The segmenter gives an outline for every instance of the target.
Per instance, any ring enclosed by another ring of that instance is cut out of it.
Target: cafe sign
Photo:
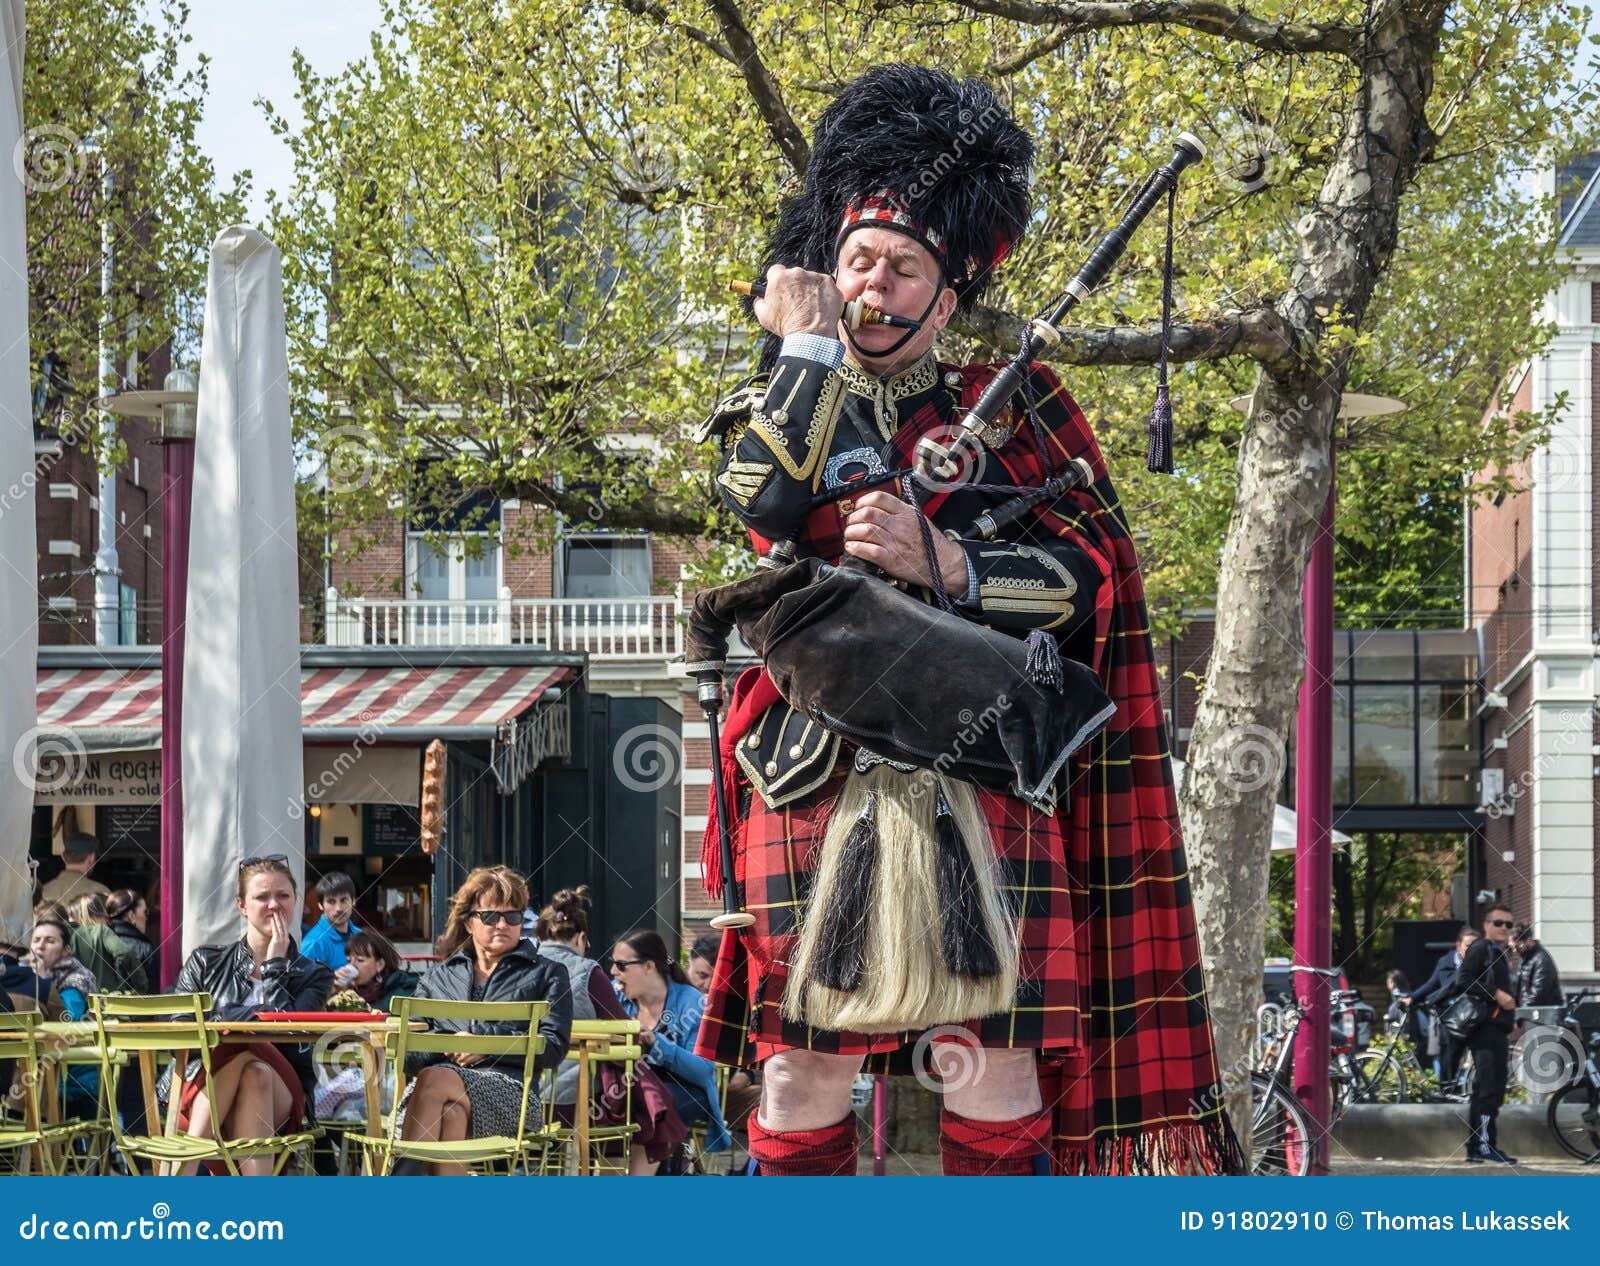
[[[35,801],[39,804],[139,804],[159,802],[161,790],[161,766],[159,749],[138,751],[89,753],[78,751],[41,752],[35,779]]]

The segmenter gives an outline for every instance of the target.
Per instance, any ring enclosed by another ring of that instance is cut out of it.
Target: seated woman
[[[31,938],[30,953],[22,962],[32,970],[38,1008],[49,1019],[80,1020],[87,1014],[89,996],[98,990],[95,975],[75,957],[70,949],[71,931],[70,925],[55,912],[60,908],[52,903],[37,910]],[[65,1106],[72,1115],[92,1115],[98,1108],[99,1071],[91,1066],[75,1065],[68,1070],[65,1088]]]
[[[264,1011],[314,1011],[322,1009],[333,980],[329,967],[300,956],[289,930],[298,909],[297,884],[285,856],[249,858],[239,867],[236,905],[246,925],[240,941],[197,948],[185,962],[173,987],[173,993],[209,993],[218,1019],[243,1019]],[[225,1139],[266,1137],[296,1129],[306,1116],[306,1104],[315,1076],[310,1053],[263,1043],[225,1043],[214,1050],[211,1061],[216,1102],[209,1102],[199,1060],[190,1060],[179,1094],[179,1127],[192,1137],[213,1139],[219,1126]],[[239,1161],[240,1172],[249,1175],[270,1175],[273,1161],[269,1155]],[[171,1099],[171,1066],[156,1087],[161,1102]],[[181,1172],[194,1173],[198,1163],[189,1162]],[[220,1162],[206,1162],[212,1172],[221,1172]]]
[[[355,969],[355,976],[347,987],[378,1011],[388,1011],[390,999],[397,996],[409,996],[415,992],[419,979],[415,973],[404,970],[399,953],[387,939],[376,932],[362,931],[352,935],[345,945],[349,965]]]
[[[87,1013],[89,996],[97,991],[97,983],[92,973],[74,957],[70,950],[71,928],[68,922],[55,913],[47,911],[37,912],[30,942],[30,952],[22,964],[31,969],[37,982],[36,997],[48,1020],[79,1020]],[[52,992],[59,1002],[60,1014],[49,1014]]]
[[[344,993],[355,993],[374,1011],[388,1011],[390,998],[414,994],[419,976],[402,969],[400,956],[388,939],[374,932],[356,932],[345,943],[348,965],[356,973],[348,986],[334,982],[329,1003]],[[329,1076],[325,1069],[316,1084],[314,1099],[315,1115],[322,1123],[362,1120],[365,1115],[365,1079],[361,1067],[349,1066]],[[380,1091],[380,1101],[384,1112],[390,1109],[393,1091],[393,1075],[391,1071]]]
[[[536,927],[539,954],[560,966],[569,978],[575,1020],[629,1018],[603,968],[588,956],[587,910],[590,903],[587,887],[559,890],[540,913]],[[640,1126],[630,1145],[630,1176],[654,1176],[662,1163],[687,1136],[687,1128],[677,1113],[673,1099],[660,1079],[647,1067],[637,1069],[631,1089],[632,1120]],[[625,1093],[619,1075],[614,1084],[607,1073],[616,1066],[602,1064],[593,1102],[602,1123],[610,1124],[624,1120]],[[572,1125],[579,1072],[576,1062],[561,1066],[553,1088],[557,1119],[565,1126]]]
[[[611,974],[624,998],[626,1012],[641,1021],[640,1043],[646,1048],[645,1062],[660,1075],[674,1099],[679,1115],[686,1124],[707,1123],[706,1152],[725,1151],[732,1143],[723,1118],[716,1083],[714,1063],[694,1054],[694,1045],[704,1007],[704,997],[689,984],[680,966],[669,958],[663,939],[654,930],[642,929],[625,934],[613,945]]]
[[[538,954],[532,942],[522,938],[522,916],[530,898],[525,880],[509,867],[495,866],[471,870],[452,900],[441,948],[444,958],[429,969],[417,987],[416,996],[459,1001],[549,1001],[550,1008],[538,1030],[545,1040],[534,1066],[541,1071],[559,1066],[570,1042],[572,999],[566,971]],[[396,1111],[402,1115],[402,1138],[411,1141],[449,1141],[516,1134],[523,1099],[521,1059],[497,1056],[428,1054],[408,1057],[406,1073],[411,1079]],[[525,1122],[536,1129],[541,1121],[536,1077],[528,1083]],[[524,1032],[515,1022],[474,1022],[473,1032]],[[431,1172],[443,1174],[465,1172],[461,1165],[438,1163]],[[440,1031],[462,1031],[459,1021],[434,1021]],[[401,1162],[394,1172],[422,1172],[421,1165]]]

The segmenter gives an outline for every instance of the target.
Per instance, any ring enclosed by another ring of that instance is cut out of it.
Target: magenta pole
[[[1334,479],[1330,471],[1330,486],[1307,570],[1304,593],[1305,672],[1297,718],[1295,918],[1295,964],[1325,968],[1332,965],[1332,668],[1334,565],[1333,535]],[[1316,1129],[1310,1173],[1327,1174],[1326,1139],[1329,1119],[1330,1013],[1330,981],[1309,973],[1294,973],[1295,993],[1309,1017],[1297,1031],[1294,1055],[1295,1090]]]
[[[162,682],[160,892],[161,916],[159,960],[162,988],[171,987],[182,964],[182,939],[178,931],[182,924],[183,872],[181,734],[186,602],[194,448],[193,440],[168,438],[164,445],[163,522],[163,559],[161,605],[162,631]]]

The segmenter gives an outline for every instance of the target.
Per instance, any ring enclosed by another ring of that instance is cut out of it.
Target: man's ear
[[[958,302],[958,298],[953,288],[946,286],[941,290],[930,317],[931,322],[936,330],[944,329],[953,315]]]

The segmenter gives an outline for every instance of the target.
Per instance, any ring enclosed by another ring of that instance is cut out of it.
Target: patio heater
[[[1303,613],[1306,659],[1297,715],[1296,757],[1295,966],[1332,967],[1332,650],[1334,626],[1334,571],[1335,442],[1330,453],[1330,484],[1307,567],[1303,593]],[[1329,1125],[1330,981],[1311,972],[1294,973],[1295,994],[1309,1018],[1297,1031],[1294,1058],[1295,1093],[1305,1107],[1316,1132],[1310,1174],[1327,1174],[1327,1136]],[[1343,393],[1337,417],[1340,421],[1402,413],[1408,407],[1397,399],[1359,393]],[[1248,415],[1251,396],[1237,396],[1229,404]]]
[[[156,424],[156,441],[163,446],[162,524],[163,528],[161,615],[162,643],[162,682],[160,884],[161,935],[159,945],[161,987],[171,986],[182,964],[182,942],[175,932],[181,925],[183,884],[182,841],[181,735],[184,627],[188,574],[190,513],[198,394],[195,373],[176,369],[166,376],[162,390],[128,391],[105,397],[95,403],[109,413],[148,420]]]

